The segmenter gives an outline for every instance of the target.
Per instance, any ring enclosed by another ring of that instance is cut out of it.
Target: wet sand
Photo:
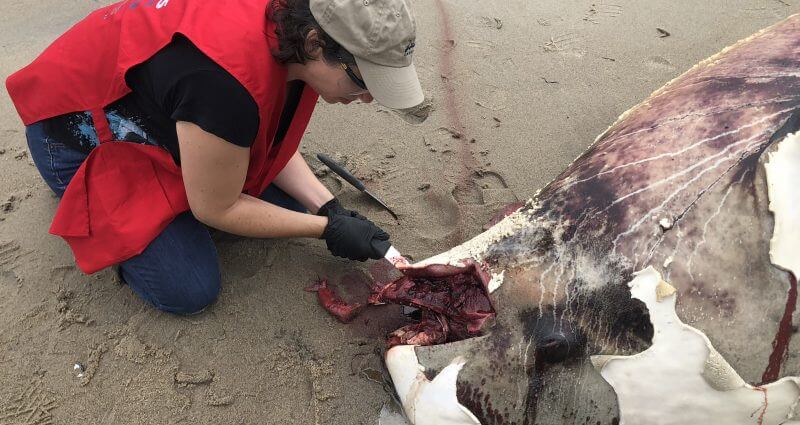
[[[247,424],[375,424],[381,407],[392,399],[385,389],[382,361],[383,336],[401,323],[399,308],[388,306],[370,309],[350,325],[341,325],[319,308],[314,295],[301,290],[319,276],[329,276],[351,298],[360,294],[370,266],[332,258],[320,240],[249,240],[222,234],[217,238],[223,274],[223,291],[217,303],[199,316],[181,317],[160,313],[142,302],[108,270],[86,277],[75,268],[67,244],[46,233],[57,203],[28,158],[22,126],[4,90],[0,96],[0,403],[0,424],[55,424],[224,423]],[[438,253],[478,233],[492,213],[508,203],[529,198],[582,152],[618,115],[703,58],[800,9],[796,0],[631,1],[528,1],[422,0],[414,2],[419,30],[415,60],[432,108],[428,121],[412,127],[379,105],[319,105],[301,148],[324,181],[344,204],[358,209],[392,233],[394,245],[417,260]],[[109,2],[7,0],[0,5],[1,77],[28,63],[47,44],[92,9]],[[321,151],[343,161],[401,216],[398,221],[324,170],[312,157]],[[72,368],[77,362],[85,368],[81,377]]]

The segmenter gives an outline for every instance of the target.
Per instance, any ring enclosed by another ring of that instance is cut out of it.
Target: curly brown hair
[[[318,36],[317,47],[322,48],[322,57],[328,64],[337,64],[340,60],[349,65],[356,64],[353,56],[321,28],[310,11],[309,0],[272,0],[270,17],[276,24],[275,32],[278,39],[279,48],[271,53],[277,62],[282,64],[295,63],[304,64],[313,58],[306,47],[306,38],[311,30],[316,30]]]

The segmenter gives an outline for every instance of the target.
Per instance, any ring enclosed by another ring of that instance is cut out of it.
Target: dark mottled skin
[[[483,259],[494,273],[505,271],[503,286],[493,294],[499,317],[485,336],[448,345],[417,348],[421,364],[439,370],[460,354],[468,361],[459,376],[458,397],[485,424],[562,424],[619,422],[614,393],[587,360],[594,354],[633,354],[648,347],[653,333],[644,304],[631,299],[627,286],[634,272],[653,265],[679,292],[678,313],[684,321],[706,333],[717,349],[748,382],[759,382],[772,355],[772,344],[786,308],[788,276],[769,262],[769,242],[773,231],[763,161],[779,140],[800,126],[800,17],[794,16],[740,43],[677,78],[624,115],[525,208],[531,222],[490,246]],[[779,376],[800,374],[799,357],[788,355],[781,364]],[[789,341],[788,353],[800,351],[799,337]],[[667,227],[658,223],[667,218]]]

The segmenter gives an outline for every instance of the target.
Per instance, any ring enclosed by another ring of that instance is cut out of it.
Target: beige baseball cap
[[[388,108],[401,109],[415,107],[424,101],[424,95],[412,59],[416,36],[416,25],[408,0],[310,0],[310,10],[322,29],[354,56],[357,66],[368,89],[375,100]]]

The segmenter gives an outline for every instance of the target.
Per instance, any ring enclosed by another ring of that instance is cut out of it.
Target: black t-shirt
[[[175,125],[176,121],[192,122],[208,132],[238,146],[249,147],[253,143],[259,127],[258,106],[243,86],[229,73],[205,55],[185,37],[177,36],[172,42],[145,62],[130,69],[126,75],[126,82],[133,92],[104,108],[116,139],[155,144],[165,147],[178,162],[179,152]],[[46,121],[47,133],[66,145],[88,153],[98,142],[89,113],[78,112],[52,118]],[[301,81],[289,83],[286,101],[276,137],[276,143],[281,140],[287,129],[299,101],[303,86]]]

